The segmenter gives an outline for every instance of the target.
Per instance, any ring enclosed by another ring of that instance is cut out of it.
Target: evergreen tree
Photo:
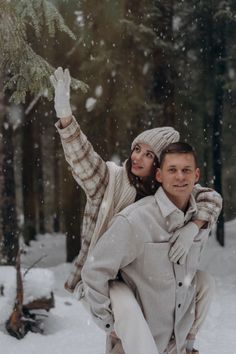
[[[174,4],[173,25],[173,40],[175,56],[174,61],[176,73],[175,82],[175,108],[179,129],[197,148],[201,167],[203,184],[212,186],[223,195],[229,187],[225,180],[229,178],[229,171],[232,167],[232,161],[224,158],[231,140],[223,137],[223,133],[231,137],[234,131],[229,132],[226,127],[225,121],[232,121],[229,116],[229,109],[233,110],[233,79],[230,84],[228,66],[231,66],[231,75],[234,69],[232,40],[235,35],[235,5],[230,1],[207,2],[200,1],[196,2],[180,2]],[[224,211],[218,220],[217,237],[220,244],[224,244],[223,227],[223,219]],[[231,94],[229,103],[229,95],[226,95],[229,87]],[[225,203],[226,210],[229,214],[229,205]],[[229,183],[230,187],[232,193],[233,184]],[[231,197],[231,210],[233,202]]]
[[[27,97],[46,96],[50,99],[52,98],[52,88],[48,78],[54,69],[48,62],[34,51],[32,44],[29,40],[29,34],[33,30],[37,38],[44,34],[47,27],[47,35],[53,37],[55,34],[55,30],[63,31],[73,38],[74,36],[70,29],[66,26],[62,17],[52,2],[44,0],[36,0],[32,2],[23,0],[19,1],[8,1],[0,0],[1,13],[0,14],[0,49],[2,54],[0,58],[1,74],[1,94],[5,92],[4,104],[7,108],[12,100],[16,103],[25,102]],[[17,240],[18,230],[16,219],[15,195],[14,164],[12,135],[12,129],[5,129],[6,124],[10,124],[6,111],[2,110],[2,114],[0,120],[2,135],[1,144],[7,143],[11,152],[10,159],[7,160],[6,150],[4,146],[0,149],[3,153],[0,169],[3,175],[2,195],[4,196],[1,201],[1,229],[0,236],[3,249],[1,254],[6,257],[1,259],[1,262],[13,263],[15,259],[15,254],[10,253],[17,248],[10,240],[9,231],[12,238]],[[87,87],[85,84],[77,80],[72,80],[72,86],[76,88],[80,88],[85,91]],[[9,190],[11,192],[10,205],[7,201]],[[8,162],[7,171],[4,161]],[[7,211],[3,208],[8,207]]]

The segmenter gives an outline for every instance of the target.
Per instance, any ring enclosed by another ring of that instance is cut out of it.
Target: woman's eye
[[[152,153],[147,153],[146,156],[150,158],[153,158],[154,160],[154,157]]]

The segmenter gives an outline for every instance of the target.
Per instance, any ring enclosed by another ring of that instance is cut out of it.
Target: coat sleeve
[[[218,218],[222,208],[222,198],[220,194],[211,188],[203,187],[199,184],[198,184],[194,186],[193,194],[195,198],[197,205],[198,210],[194,217],[195,221],[197,219],[205,221],[209,222],[208,223],[208,228],[211,228],[216,222]]]
[[[133,234],[131,225],[125,217],[118,215],[112,225],[99,240],[98,242],[88,257],[82,270],[82,278],[84,285],[85,295],[85,299],[89,304],[91,313],[97,325],[108,333],[114,330],[114,320],[109,295],[109,281],[116,279],[119,270],[131,263],[142,251],[143,244],[139,238]]]
[[[60,120],[55,124],[60,136],[66,160],[71,167],[73,176],[78,184],[82,187],[86,194],[87,198],[94,199],[102,198],[108,183],[108,169],[105,162],[94,150],[91,144],[81,129],[75,118],[73,117],[72,121],[66,128],[60,128]]]

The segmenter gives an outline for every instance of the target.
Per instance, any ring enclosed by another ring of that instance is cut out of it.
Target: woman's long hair
[[[144,180],[140,177],[136,176],[131,172],[131,168],[132,164],[131,157],[133,151],[131,151],[131,153],[126,163],[126,169],[128,177],[130,182],[135,188],[137,192],[136,198],[135,201],[136,201],[146,196],[153,195],[154,195],[158,188],[159,188],[160,184],[156,179],[156,171],[159,166],[159,161],[157,157],[155,156],[150,176],[149,176]]]

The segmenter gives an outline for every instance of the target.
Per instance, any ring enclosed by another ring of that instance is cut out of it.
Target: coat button
[[[182,307],[181,306],[181,304],[178,304],[178,308]]]
[[[110,324],[106,324],[106,328],[110,328]]]
[[[181,287],[183,284],[184,283],[180,282],[177,284]]]

